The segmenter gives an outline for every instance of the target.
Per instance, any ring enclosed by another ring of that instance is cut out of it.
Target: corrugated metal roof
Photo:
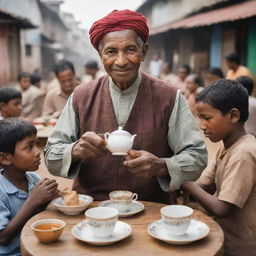
[[[161,33],[169,30],[181,28],[190,28],[204,26],[225,22],[237,20],[248,18],[256,15],[256,0],[251,0],[244,2],[230,6],[198,14],[185,18],[181,20],[169,23],[164,25],[160,27],[154,28],[150,30],[150,35]]]
[[[5,20],[7,19],[9,20],[17,26],[17,27],[25,29],[30,28],[34,28],[38,27],[34,25],[31,21],[26,18],[13,14],[4,10],[0,8],[0,22],[2,18],[3,19]]]

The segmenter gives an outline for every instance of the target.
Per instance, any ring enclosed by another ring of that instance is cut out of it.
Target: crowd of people
[[[178,69],[177,74],[173,73],[172,70],[171,64],[167,62],[163,63],[158,55],[156,55],[159,64],[161,60],[161,68],[157,77],[180,90],[182,92],[193,115],[197,118],[196,106],[196,102],[195,100],[198,94],[206,87],[213,82],[224,78],[237,81],[241,84],[247,89],[249,96],[249,112],[250,114],[245,124],[245,128],[246,132],[250,133],[256,136],[256,103],[255,92],[254,85],[256,80],[254,76],[249,69],[244,66],[240,65],[240,59],[237,53],[233,52],[225,56],[226,63],[228,71],[225,77],[220,67],[212,67],[206,70],[202,71],[202,76],[191,72],[191,68],[186,64],[181,65]],[[150,65],[151,69],[147,70],[153,75],[152,68],[155,65]],[[152,62],[155,62],[156,58],[154,55]],[[156,69],[159,70],[159,67]]]
[[[256,248],[254,240],[256,235],[255,210],[256,181],[255,98],[251,96],[254,86],[254,79],[250,71],[245,67],[241,66],[237,54],[229,54],[226,59],[229,70],[225,80],[221,70],[216,67],[209,68],[204,74],[204,78],[192,73],[188,64],[181,65],[177,75],[172,73],[171,65],[160,60],[159,55],[155,55],[148,74],[140,70],[140,66],[147,53],[149,32],[145,16],[129,10],[115,11],[93,24],[89,32],[92,45],[98,52],[106,73],[100,72],[97,61],[90,61],[85,66],[86,74],[80,83],[72,63],[65,60],[59,62],[54,68],[56,78],[43,91],[40,87],[40,76],[21,73],[18,79],[19,84],[15,88],[5,87],[0,89],[0,109],[1,113],[0,130],[0,255],[20,255],[19,240],[20,231],[29,218],[46,207],[50,201],[58,196],[58,184],[53,180],[40,178],[35,172],[40,164],[40,152],[36,144],[37,129],[30,123],[41,115],[53,117],[58,120],[44,150],[45,162],[50,173],[54,175],[74,179],[73,189],[79,193],[92,195],[95,200],[106,200],[109,192],[118,189],[129,190],[138,194],[140,199],[170,204],[176,203],[176,190],[183,190],[199,202],[211,216],[215,217],[225,233],[225,255],[253,255]],[[133,149],[128,152],[126,159],[114,156],[109,152],[102,134],[115,130],[120,126],[132,134],[137,134]],[[200,129],[213,142],[223,141],[223,145],[207,167],[207,152]]]

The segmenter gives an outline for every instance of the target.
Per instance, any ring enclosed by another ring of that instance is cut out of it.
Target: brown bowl
[[[65,223],[65,222],[59,219],[41,219],[32,223],[31,227],[36,237],[37,237],[40,242],[45,243],[50,243],[58,240],[62,233],[66,224]]]

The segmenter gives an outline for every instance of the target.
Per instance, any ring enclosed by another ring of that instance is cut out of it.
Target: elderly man
[[[73,188],[79,192],[92,195],[95,200],[107,199],[110,191],[118,189],[130,190],[137,193],[140,200],[146,200],[170,203],[171,199],[168,192],[177,189],[186,181],[196,179],[200,174],[206,163],[207,155],[205,147],[198,129],[195,124],[191,113],[181,93],[164,82],[139,71],[140,65],[147,53],[148,28],[145,17],[138,13],[129,10],[113,11],[113,12],[94,23],[90,31],[90,38],[93,45],[97,50],[108,75],[88,83],[78,86],[68,101],[52,134],[49,138],[45,149],[46,163],[52,174],[75,179]],[[126,130],[133,134],[137,134],[134,144],[134,150],[129,151],[129,157],[124,161],[122,157],[114,156],[107,150],[102,134],[116,130],[120,125]]]

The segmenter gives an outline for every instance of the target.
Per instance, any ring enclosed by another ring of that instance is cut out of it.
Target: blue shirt
[[[33,188],[40,180],[40,177],[36,173],[30,172],[26,172],[26,176],[28,183],[28,192],[19,189],[3,176],[2,171],[0,171],[0,231],[5,229],[11,219],[15,216],[22,206],[25,201],[28,197],[29,193]],[[7,246],[0,245],[0,256],[20,256],[20,233],[18,233],[11,241]]]

